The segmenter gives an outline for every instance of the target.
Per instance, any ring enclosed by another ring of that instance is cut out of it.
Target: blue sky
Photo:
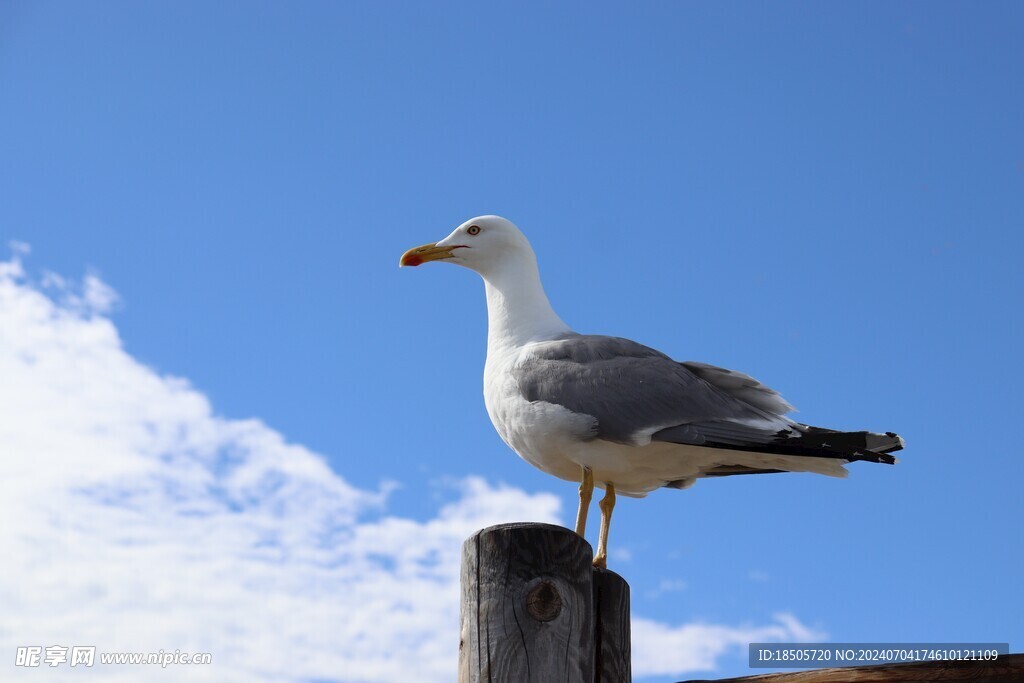
[[[376,515],[426,525],[466,499],[469,476],[520,496],[508,512],[571,519],[576,489],[530,468],[502,444],[486,418],[481,392],[486,314],[477,276],[442,265],[399,271],[396,259],[406,248],[441,238],[469,216],[495,212],[515,221],[532,240],[552,305],[576,330],[634,338],[680,359],[710,362],[748,372],[782,392],[808,424],[900,432],[909,443],[897,468],[855,464],[847,481],[800,475],[705,480],[689,491],[663,491],[616,508],[611,563],[632,585],[634,615],[671,629],[695,623],[761,627],[783,613],[836,641],[1000,641],[1022,649],[1020,446],[1018,437],[1024,192],[1024,8],[1015,3],[655,3],[501,7],[474,3],[5,3],[0,8],[0,240],[31,245],[15,287],[46,310],[112,321],[125,355],[155,374],[182,377],[227,421],[257,418],[288,442],[304,446],[355,491],[374,492],[398,483]],[[716,676],[746,674],[745,651],[736,646],[714,658]],[[120,295],[114,310],[82,293],[74,288],[102,281]],[[639,680],[661,683],[707,673],[669,669]],[[8,488],[7,514],[22,511]]]

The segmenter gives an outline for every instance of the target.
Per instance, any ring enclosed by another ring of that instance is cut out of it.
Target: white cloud
[[[24,242],[16,240],[12,240],[7,244],[12,252],[17,255],[23,255],[28,254],[32,251],[30,245]]]
[[[653,589],[649,590],[646,594],[648,598],[657,598],[668,593],[679,592],[686,590],[688,586],[687,581],[680,579],[674,579],[662,578]]]
[[[425,522],[387,514],[388,484],[373,492],[352,487],[318,456],[257,421],[218,418],[205,396],[182,379],[161,375],[130,357],[106,313],[117,300],[116,293],[92,275],[79,290],[59,276],[47,274],[39,287],[29,283],[16,254],[29,252],[26,245],[0,268],[0,446],[5,471],[0,481],[0,605],[0,657],[12,657],[18,645],[96,645],[100,651],[211,651],[214,665],[175,669],[174,681],[407,681],[411,670],[421,682],[452,680],[456,663],[459,559],[463,539],[484,525],[513,520],[558,521],[559,499],[549,494],[532,494],[471,477],[457,483],[459,497]],[[636,674],[704,669],[747,636],[790,638],[803,626],[784,615],[775,626],[741,629],[707,625],[670,626],[638,618],[635,627]],[[75,675],[107,681],[167,680],[160,667],[98,666]]]
[[[745,654],[749,643],[781,641],[794,642],[813,642],[823,640],[826,635],[803,626],[792,614],[775,614],[776,623],[765,626],[748,626],[734,627],[697,623],[674,627],[635,617],[632,621],[633,672],[635,676],[676,674],[683,671],[713,670],[718,659],[728,653]]]
[[[754,582],[763,583],[767,582],[770,578],[768,574],[761,570],[755,569],[751,569],[747,575],[748,579]]]

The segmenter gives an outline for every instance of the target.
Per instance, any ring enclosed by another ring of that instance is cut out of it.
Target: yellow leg
[[[588,511],[592,498],[594,486],[592,471],[587,467],[583,467],[581,483],[579,489],[579,504],[576,522],[576,532],[580,537],[585,537],[585,533]]]
[[[601,511],[601,519],[598,546],[596,554],[593,560],[593,565],[603,569],[607,567],[607,542],[611,519],[615,503],[615,492],[614,485],[606,482],[606,493],[603,499],[598,503]]]

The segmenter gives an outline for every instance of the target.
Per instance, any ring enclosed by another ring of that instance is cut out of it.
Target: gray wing
[[[640,445],[653,439],[698,445],[708,444],[753,446],[768,443],[786,434],[794,424],[780,416],[790,407],[778,394],[745,375],[699,363],[679,363],[653,349],[626,339],[602,336],[572,334],[558,339],[533,345],[513,371],[521,393],[528,402],[545,401],[595,418],[595,437],[623,444]]]
[[[779,393],[746,374],[698,362],[687,361],[680,363],[699,377],[721,390],[749,404],[775,415],[783,415],[796,409],[782,398]]]

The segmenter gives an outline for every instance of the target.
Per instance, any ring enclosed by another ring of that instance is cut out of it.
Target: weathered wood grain
[[[710,681],[702,680],[685,681],[680,683],[911,683],[919,682],[950,683],[1019,683],[1024,680],[1024,654],[1010,654],[992,662],[938,662],[893,664],[872,666],[835,668],[759,675]]]
[[[481,530],[469,538],[463,545],[459,683],[594,683],[595,646],[592,583],[592,551],[589,544],[572,531],[558,526],[543,524],[504,524]]]
[[[630,597],[629,585],[621,576],[606,569],[594,568],[593,573],[593,586],[595,621],[595,670],[597,683],[631,683]]]

